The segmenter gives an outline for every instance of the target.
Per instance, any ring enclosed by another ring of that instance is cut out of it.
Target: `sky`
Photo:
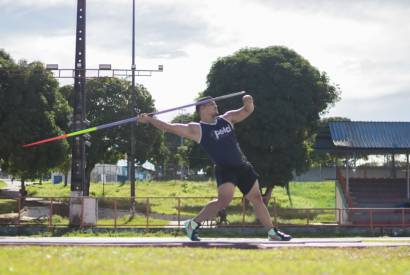
[[[220,57],[231,55],[240,49],[250,47],[286,46],[300,54],[319,70],[328,74],[331,83],[339,85],[341,90],[341,100],[327,110],[323,117],[336,116],[348,117],[353,120],[378,121],[410,121],[410,26],[408,18],[410,11],[410,1],[350,0],[343,1],[321,0],[286,1],[272,0],[210,0],[204,1],[182,0],[136,0],[136,69],[156,69],[160,63],[164,66],[164,72],[155,73],[150,77],[139,77],[135,80],[147,88],[155,100],[156,108],[160,110],[191,103],[206,86],[206,77],[213,63]],[[76,8],[76,0],[0,0],[0,46],[16,60],[23,59],[30,61],[38,60],[44,63],[58,63],[60,68],[74,68]],[[88,68],[97,68],[99,64],[107,63],[118,69],[130,69],[131,63],[132,0],[87,0],[86,63]],[[163,120],[170,120],[179,113],[162,115]]]

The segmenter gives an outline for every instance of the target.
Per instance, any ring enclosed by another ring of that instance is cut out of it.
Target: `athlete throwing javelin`
[[[218,189],[218,195],[217,199],[210,201],[200,212],[196,217],[187,221],[184,226],[188,237],[193,241],[199,241],[198,230],[202,222],[216,216],[219,211],[227,207],[230,203],[233,197],[236,185],[243,194],[251,203],[254,209],[256,216],[268,231],[268,239],[272,241],[289,241],[291,236],[280,231],[274,227],[269,213],[264,203],[260,192],[258,180],[259,176],[253,167],[247,160],[240,148],[235,135],[234,124],[241,122],[249,116],[254,110],[253,98],[249,94],[242,97],[243,105],[240,109],[229,111],[219,116],[218,107],[211,97],[200,98],[196,110],[200,117],[200,123],[192,122],[187,124],[173,123],[168,123],[157,119],[146,114],[142,114],[138,119],[138,122],[152,125],[157,128],[192,140],[198,143],[207,153],[215,165],[215,172]],[[206,101],[202,105],[200,101]]]

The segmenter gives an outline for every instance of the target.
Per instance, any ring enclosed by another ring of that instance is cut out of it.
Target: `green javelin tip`
[[[89,128],[81,130],[67,134],[67,137],[70,137],[79,135],[95,131],[97,130],[97,127],[91,127],[93,128]]]

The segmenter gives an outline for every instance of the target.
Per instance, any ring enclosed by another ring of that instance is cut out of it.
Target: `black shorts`
[[[215,165],[215,175],[218,187],[223,184],[229,182],[233,183],[235,185],[239,188],[243,195],[246,195],[252,188],[255,182],[259,177],[258,173],[255,170],[253,166],[249,163],[244,163],[243,165],[237,166],[223,166]]]

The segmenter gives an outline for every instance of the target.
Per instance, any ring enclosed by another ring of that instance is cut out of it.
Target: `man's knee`
[[[258,204],[263,203],[263,199],[260,193],[255,193],[257,194],[253,194],[246,197],[252,204]]]
[[[227,207],[228,207],[229,203],[230,205],[231,199],[232,198],[228,198],[222,197],[223,198],[219,198],[217,199],[218,207],[219,209],[223,209]]]

